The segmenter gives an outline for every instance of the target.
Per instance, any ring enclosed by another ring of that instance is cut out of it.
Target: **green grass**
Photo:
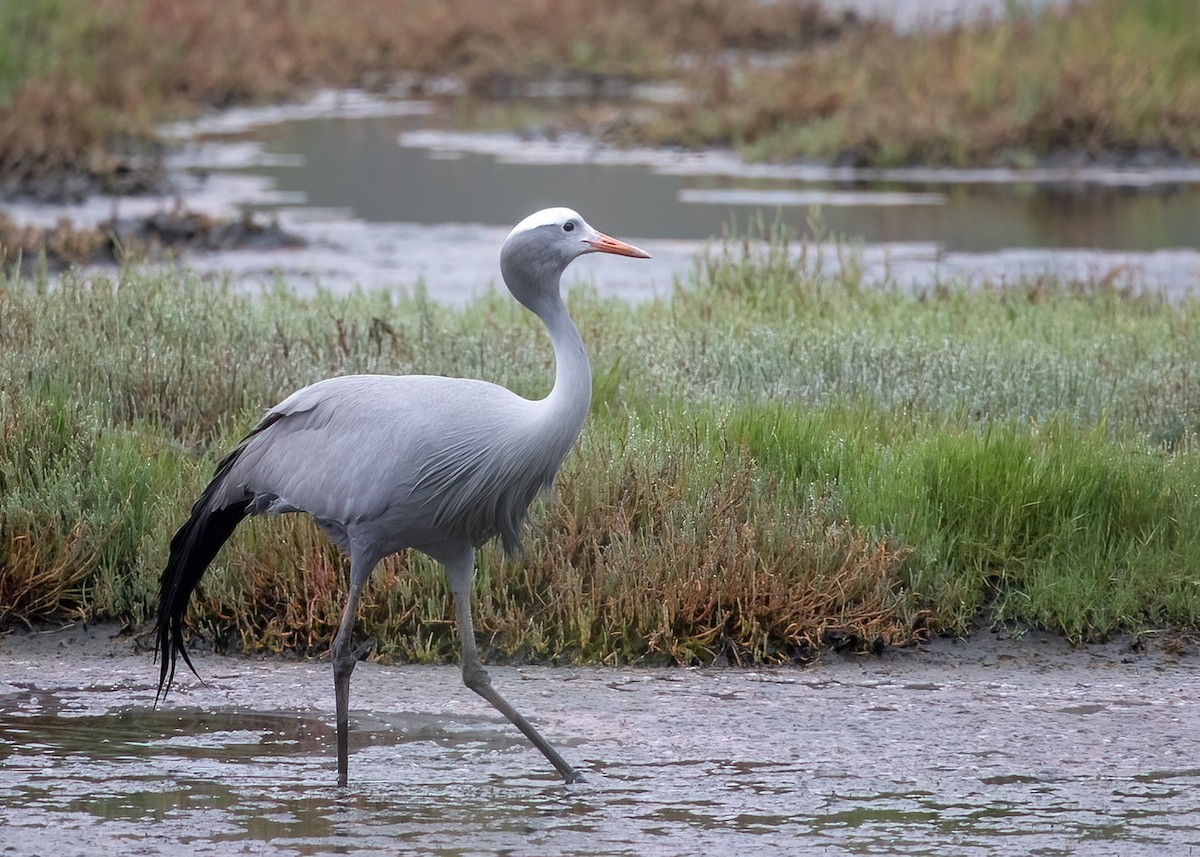
[[[1110,281],[939,288],[920,295],[822,272],[811,254],[779,235],[717,247],[670,301],[631,306],[578,291],[570,301],[592,354],[596,382],[592,416],[551,497],[538,505],[527,557],[512,563],[491,547],[482,554],[476,596],[482,643],[493,659],[552,661],[758,662],[806,657],[821,646],[901,646],[929,633],[965,633],[980,619],[1048,629],[1078,640],[1200,625],[1200,456],[1200,303],[1122,289]],[[533,396],[546,393],[548,344],[536,320],[504,295],[487,295],[461,310],[379,293],[297,298],[281,288],[250,296],[220,283],[133,267],[113,276],[67,277],[55,286],[13,278],[0,285],[0,622],[67,616],[116,619],[135,627],[150,615],[167,542],[223,452],[276,400],[319,377],[348,372],[422,372],[485,377]],[[240,530],[201,587],[190,622],[219,646],[315,653],[328,646],[345,588],[343,562],[303,517],[254,521]],[[437,566],[415,555],[383,564],[363,604],[360,631],[376,639],[383,657],[441,660],[456,652],[449,594]]]
[[[988,606],[994,618],[1052,629],[1077,640],[1099,639],[1115,630],[1170,625],[1191,627],[1185,616],[1200,594],[1195,562],[1200,559],[1200,540],[1189,526],[1200,514],[1195,488],[1200,482],[1196,454],[1168,455],[1140,441],[1116,441],[1100,429],[1082,430],[1073,422],[1060,419],[1044,426],[1016,422],[922,421],[916,425],[908,415],[832,410],[809,416],[776,406],[740,413],[727,432],[747,444],[757,460],[804,490],[819,489],[836,494],[849,520],[890,535],[915,549],[903,572],[907,586],[930,597],[942,627],[963,631]]]

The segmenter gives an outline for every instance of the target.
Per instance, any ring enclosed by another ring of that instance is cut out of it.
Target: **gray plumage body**
[[[582,425],[582,414],[563,414],[546,400],[530,401],[494,384],[469,379],[422,376],[359,375],[329,379],[300,390],[271,410],[240,448],[227,473],[217,502],[225,506],[248,498],[250,514],[306,511],[348,553],[352,540],[372,544],[382,557],[405,548],[432,549],[447,541],[465,541],[477,547],[499,534],[507,551],[515,552],[528,506],[539,491],[549,486]],[[350,493],[330,489],[339,486],[359,486]]]
[[[469,600],[475,548],[498,535],[510,554],[516,551],[528,507],[538,492],[550,486],[562,461],[578,437],[591,400],[590,368],[582,342],[558,292],[561,275],[570,260],[590,251],[646,258],[644,251],[597,232],[570,209],[548,209],[530,216],[511,232],[501,252],[501,271],[512,294],[545,323],[555,355],[555,385],[545,398],[531,401],[495,384],[479,380],[433,376],[356,375],[326,379],[295,392],[268,412],[240,445],[222,459],[211,482],[172,541],[170,556],[162,576],[157,638],[161,658],[159,696],[169,690],[180,654],[191,668],[183,641],[183,618],[191,595],[215,554],[246,515],[306,512],[350,558],[350,587],[342,620],[332,648],[337,708],[339,784],[346,784],[349,678],[357,659],[350,645],[360,592],[381,558],[407,548],[419,549],[445,565],[455,600],[465,682],[518,726],[569,782],[579,775],[493,688],[476,652]]]

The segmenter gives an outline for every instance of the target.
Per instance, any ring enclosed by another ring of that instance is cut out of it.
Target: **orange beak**
[[[589,252],[602,252],[636,258],[651,258],[650,254],[631,244],[619,240],[598,232],[594,238],[589,239],[585,242],[590,248]]]

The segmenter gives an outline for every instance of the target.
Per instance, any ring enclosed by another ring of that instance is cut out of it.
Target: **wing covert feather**
[[[440,527],[478,492],[487,461],[524,433],[534,404],[501,387],[482,381],[431,376],[344,376],[323,381],[297,391],[267,413],[235,453],[227,482],[228,502],[254,497],[253,512],[304,512],[348,526],[393,517],[406,527],[416,520]]]

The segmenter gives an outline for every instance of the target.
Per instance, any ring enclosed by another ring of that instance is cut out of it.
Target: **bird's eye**
[[[564,232],[572,232],[576,228],[576,224],[572,221],[568,221],[563,224],[562,228]]]

